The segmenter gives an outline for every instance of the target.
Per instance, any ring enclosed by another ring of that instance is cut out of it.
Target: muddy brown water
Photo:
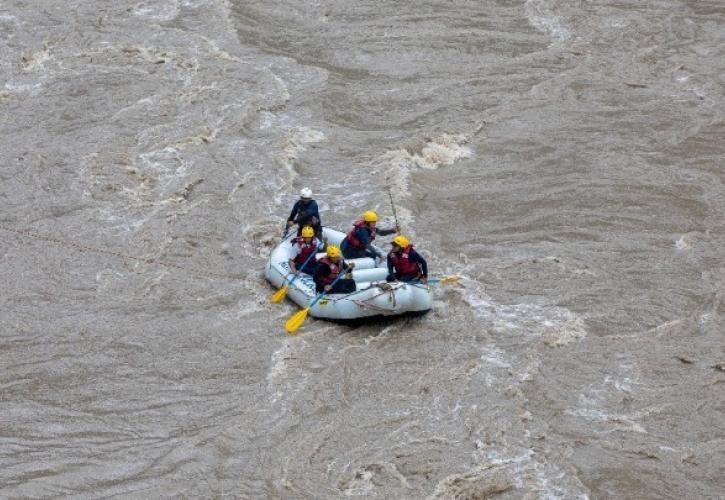
[[[0,496],[7,498],[477,498],[725,498],[725,350],[723,308],[725,273],[725,145],[725,9],[720,1],[529,1],[314,2],[187,0],[69,2],[29,0],[0,3],[0,256]],[[428,260],[432,276],[461,274],[460,283],[436,286],[434,309],[424,317],[350,326],[309,319],[296,337],[284,336],[283,323],[297,309],[291,302],[273,306],[261,271],[299,190],[312,187],[326,225],[343,229],[364,210],[377,209],[385,226],[394,222],[386,188],[390,187],[403,230]]]

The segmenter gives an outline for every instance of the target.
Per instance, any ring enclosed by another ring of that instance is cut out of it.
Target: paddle
[[[304,322],[309,314],[309,310],[324,296],[329,292],[324,291],[317,295],[310,305],[304,309],[296,313],[288,319],[285,325],[286,331],[290,334],[294,334]],[[342,278],[345,274],[344,272],[340,272],[337,278],[330,284],[330,291],[334,287],[335,283]]]
[[[438,283],[443,284],[447,284],[456,282],[463,277],[455,275],[451,275],[449,276],[443,276],[439,278],[434,278],[427,280],[427,284],[436,284]],[[425,284],[420,280],[417,280],[409,282],[411,284]]]
[[[270,299],[272,303],[278,303],[282,301],[285,297],[287,293],[289,286],[294,283],[294,282],[300,274],[302,270],[298,270],[294,275],[291,280],[276,292],[273,295]],[[315,256],[317,252],[313,251],[307,258],[303,264],[299,269],[303,269],[311,259]],[[316,249],[317,251],[319,248],[319,244]]]
[[[394,216],[395,224],[397,229],[398,235],[400,232],[400,228],[394,203],[391,190],[388,186],[387,189],[389,195],[392,211]]]

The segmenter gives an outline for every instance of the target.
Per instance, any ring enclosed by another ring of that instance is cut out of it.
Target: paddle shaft
[[[458,276],[445,276],[441,278],[432,278],[427,280],[427,284],[448,283],[457,281],[461,278]],[[409,282],[411,284],[423,284],[422,280],[417,280]]]
[[[330,293],[328,291],[324,290],[324,291],[317,295],[317,296],[313,301],[308,307],[308,309],[311,309],[322,297],[328,293]],[[332,289],[337,282],[338,281],[343,277],[344,277],[345,273],[341,271],[338,275],[336,279],[330,284],[330,290],[333,290]]]
[[[293,277],[288,284],[288,285],[292,285],[293,283],[302,271],[301,271],[316,254],[317,252],[315,251],[310,254],[302,265],[297,271],[294,275]],[[319,250],[319,243],[316,247],[316,250]]]
[[[395,206],[390,188],[388,186],[387,190],[389,195],[391,206],[395,221],[395,224],[398,229],[400,228],[395,207]]]

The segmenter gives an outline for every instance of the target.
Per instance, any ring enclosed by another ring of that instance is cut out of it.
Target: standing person
[[[307,226],[313,227],[316,237],[322,239],[322,227],[317,202],[312,197],[312,192],[310,188],[306,187],[300,191],[300,199],[294,205],[287,222],[287,231],[297,223],[299,227],[296,235],[300,236],[302,227]]]
[[[350,293],[356,291],[356,284],[354,280],[349,277],[339,279],[332,287],[333,283],[341,272],[349,273],[354,266],[354,263],[349,264],[344,261],[339,247],[332,245],[327,245],[327,256],[320,259],[313,277],[316,285],[316,289],[317,293],[325,292],[330,293]]]
[[[315,236],[313,227],[306,226],[301,229],[301,236],[294,239],[292,246],[292,255],[288,262],[292,273],[302,272],[313,276],[317,266],[315,257],[308,258],[314,253],[317,253],[322,246],[322,242]]]
[[[367,211],[362,214],[362,218],[354,223],[352,228],[343,240],[340,246],[342,252],[345,258],[361,258],[366,257],[382,259],[383,255],[371,246],[372,242],[378,234],[383,236],[399,232],[399,226],[389,229],[385,229],[377,228],[378,216],[376,212],[372,211]]]
[[[405,236],[397,235],[391,243],[392,248],[387,258],[388,275],[385,281],[400,281],[409,282],[419,280],[426,284],[428,280],[428,274],[427,263],[423,257],[413,249],[413,246]]]

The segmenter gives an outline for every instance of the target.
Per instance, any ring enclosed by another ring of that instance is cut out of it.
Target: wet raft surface
[[[550,1],[393,3],[340,1],[335,4],[190,0],[67,2],[37,1],[3,5],[0,11],[0,176],[0,343],[0,493],[2,497],[157,496],[323,498],[363,495],[369,498],[544,497],[704,498],[722,495],[725,445],[723,315],[725,189],[723,183],[725,12],[718,1],[572,3]],[[315,191],[325,223],[342,228],[365,209],[377,208],[387,226],[393,222],[385,186],[392,186],[399,219],[437,274],[464,274],[461,284],[437,288],[434,310],[420,319],[349,327],[310,319],[294,338],[284,337],[283,323],[297,308],[273,304],[261,271],[297,192],[305,184]]]

